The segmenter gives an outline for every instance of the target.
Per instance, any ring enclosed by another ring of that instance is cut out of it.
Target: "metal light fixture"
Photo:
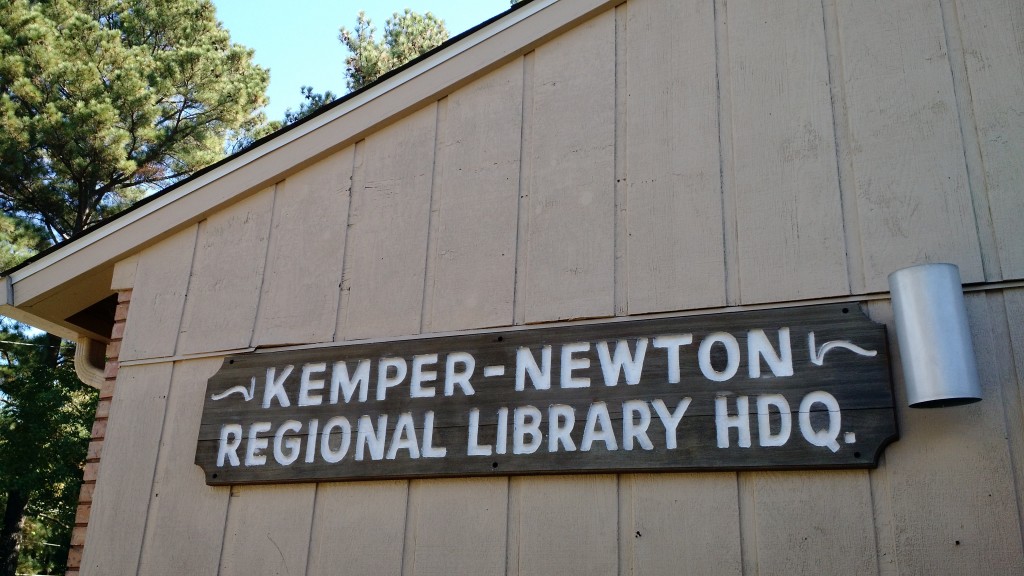
[[[959,270],[954,264],[925,264],[897,270],[888,276],[909,406],[915,408],[945,407],[973,403],[981,400],[981,390],[964,301]]]

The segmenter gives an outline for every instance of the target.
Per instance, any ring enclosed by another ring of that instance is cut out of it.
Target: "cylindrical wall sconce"
[[[952,264],[926,264],[897,270],[888,276],[909,407],[922,408],[954,406],[981,401],[981,391],[958,267]]]

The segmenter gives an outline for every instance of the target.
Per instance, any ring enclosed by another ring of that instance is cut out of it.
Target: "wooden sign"
[[[209,484],[271,483],[334,480],[592,472],[833,468],[875,467],[883,447],[897,436],[885,328],[868,320],[855,304],[821,306],[505,330],[457,336],[432,337],[240,355],[227,358],[219,372],[209,379],[196,456]]]

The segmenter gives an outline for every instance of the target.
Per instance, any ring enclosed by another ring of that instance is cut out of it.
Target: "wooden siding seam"
[[[175,333],[175,343],[173,349],[174,356],[178,354],[181,347],[181,329],[184,322],[189,300],[190,290],[196,263],[197,254],[199,251],[199,240],[208,225],[208,219],[204,219],[194,226],[194,232],[192,254],[190,260],[188,275],[188,280],[186,284],[184,297],[181,306],[181,310]]]
[[[522,484],[524,477],[509,477],[509,482],[507,503],[506,553],[506,576],[520,575],[522,547],[521,528],[522,504]]]
[[[428,330],[433,324],[433,299],[435,291],[436,258],[438,229],[440,216],[440,192],[438,188],[441,182],[443,166],[441,166],[439,150],[443,143],[447,121],[448,97],[444,96],[435,105],[435,121],[432,170],[427,228],[424,270],[419,329],[420,334]]]
[[[512,504],[512,476],[505,476],[506,490],[506,496],[505,500],[506,508],[505,553],[503,574],[507,576],[510,574],[510,564],[509,559],[510,555]]]
[[[619,474],[618,499],[619,541],[619,576],[633,576],[636,572],[636,538],[630,535],[635,529],[636,521],[635,496],[636,474]]]
[[[755,472],[735,472],[739,519],[740,551],[740,562],[743,575],[753,576],[759,574],[757,532],[756,503],[754,477]]]
[[[344,228],[342,237],[343,247],[341,256],[339,282],[337,289],[337,295],[335,303],[335,325],[329,342],[336,342],[343,312],[342,311],[343,304],[348,304],[344,296],[346,279],[345,270],[349,241],[349,231],[351,220],[351,215],[356,178],[355,174],[358,155],[361,150],[360,141],[352,145],[353,149],[352,160],[348,186],[348,200],[346,208]]]
[[[891,498],[891,492],[888,482],[888,471],[884,453],[879,458],[879,467],[869,471],[869,486],[872,510],[875,527],[875,545],[877,553],[876,569],[880,576],[898,576],[900,572],[898,565],[898,557],[895,553],[896,545],[892,522],[893,512]]]
[[[150,484],[149,497],[146,504],[146,511],[143,516],[142,529],[137,557],[135,563],[135,573],[139,575],[144,550],[146,546],[149,523],[149,517],[154,499],[154,491],[156,487],[157,472],[160,461],[160,453],[163,449],[164,440],[163,436],[167,426],[168,402],[174,380],[174,374],[177,366],[172,363],[168,381],[167,390],[164,397],[163,409],[159,437],[156,445],[157,451],[156,458],[153,459],[153,467]]]
[[[821,0],[831,107],[838,187],[846,257],[847,279],[847,289],[850,294],[864,291],[866,286],[855,180],[853,176],[853,163],[849,148],[851,143],[849,139],[847,106],[843,70],[842,47],[838,17],[834,0]]]
[[[871,534],[870,545],[873,547],[872,554],[874,561],[875,576],[881,576],[881,566],[883,559],[879,542],[880,538],[877,523],[878,518],[875,514],[874,500],[875,496],[871,476],[872,470],[861,470],[856,472],[859,477],[863,480],[858,483],[862,484],[867,496],[867,507],[870,511],[867,518],[870,522],[871,526]]]
[[[348,257],[352,242],[349,233],[352,223],[351,216],[357,192],[361,195],[365,192],[365,168],[364,168],[366,140],[364,139],[353,144],[353,166],[350,184],[349,201],[346,217],[346,239],[342,257],[342,267],[341,284],[334,335],[332,341],[337,342],[346,338],[345,332],[348,322],[347,314],[348,314],[351,289],[350,261]]]
[[[420,304],[418,328],[419,334],[424,331],[425,319],[428,313],[426,297],[427,293],[427,285],[433,282],[431,274],[434,268],[432,264],[431,249],[436,243],[436,220],[434,216],[434,210],[437,206],[436,189],[438,182],[438,147],[441,141],[438,129],[443,127],[447,107],[447,96],[430,104],[433,108],[434,120],[432,144],[430,148],[431,166],[427,206],[427,216],[425,224],[425,246],[423,260],[423,277],[420,294]]]
[[[725,303],[730,306],[739,304],[740,286],[737,209],[735,194],[735,182],[732,135],[731,94],[731,85],[728,44],[728,28],[726,0],[715,0],[713,4],[715,27],[714,33],[716,58],[715,62],[719,140],[719,171],[723,240],[723,262],[725,281]]]
[[[263,315],[261,312],[261,303],[263,298],[267,275],[270,269],[269,264],[269,258],[273,237],[274,225],[276,210],[278,189],[281,182],[273,184],[273,189],[271,193],[270,212],[270,216],[268,219],[268,227],[266,243],[263,258],[263,266],[257,293],[255,312],[252,328],[250,333],[249,346],[254,348],[256,339]]]
[[[962,32],[955,0],[940,0],[939,3],[950,71],[967,177],[967,184],[974,215],[975,231],[978,237],[978,248],[985,281],[1001,280],[1003,276],[991,208],[977,123],[973,109],[973,96],[964,52]]]
[[[883,570],[884,555],[882,552],[882,544],[883,534],[878,524],[879,520],[878,505],[876,501],[879,496],[876,492],[875,479],[876,469],[866,471],[868,483],[868,495],[871,507],[872,514],[874,546],[875,546],[876,573],[880,576],[885,573]],[[882,459],[885,455],[880,455],[880,464]]]
[[[408,574],[407,569],[412,562],[407,562],[407,554],[414,554],[415,548],[415,523],[410,520],[410,509],[412,498],[412,482],[408,480],[403,481],[405,497],[402,548],[400,556],[400,575],[405,576]],[[411,547],[409,542],[411,530],[413,532],[412,536],[413,542]]]
[[[531,189],[532,167],[530,148],[532,142],[533,96],[534,92],[533,85],[535,52],[530,52],[523,56],[522,107],[522,120],[520,128],[520,170],[517,217],[516,260],[514,278],[513,311],[513,324],[518,325],[525,324],[526,314],[525,306],[526,300],[525,290],[527,282],[527,238],[529,231],[529,198]]]
[[[217,567],[215,576],[220,576],[224,564],[225,544],[227,540],[229,527],[229,521],[231,514],[232,503],[237,497],[237,486],[230,486],[227,505],[225,507],[224,521],[223,526],[222,535],[220,539],[220,549],[218,555]]]
[[[628,36],[626,10],[626,4],[622,3],[615,8],[615,115],[614,138],[614,180],[615,212],[613,225],[614,229],[614,314],[618,316],[628,315],[629,290],[629,276],[628,255],[629,251],[627,211],[628,207],[627,140],[626,133],[628,129],[626,103],[628,95],[627,76],[628,72],[627,63]]]
[[[310,576],[310,567],[314,562],[313,552],[314,530],[316,519],[317,502],[320,491],[321,483],[316,483],[313,487],[313,502],[310,515],[308,532],[309,536],[307,546],[306,563],[304,573],[305,576]],[[225,516],[225,525],[227,524]]]
[[[986,297],[993,323],[999,322],[997,327],[998,333],[993,335],[993,341],[1004,347],[1008,362],[1000,363],[999,368],[1006,371],[1000,375],[1003,413],[1007,436],[1008,450],[1015,489],[1014,494],[1016,499],[1018,522],[1022,537],[1022,548],[1024,548],[1024,502],[1021,497],[1024,493],[1024,428],[1024,403],[1021,398],[1021,375],[1014,360],[1015,353],[1024,353],[1024,342],[1015,342],[1009,319],[1021,317],[1011,310],[1004,293],[988,293]]]
[[[869,485],[874,523],[875,541],[878,558],[876,563],[879,576],[899,576],[902,572],[899,565],[899,556],[896,552],[899,544],[895,526],[896,512],[892,494],[891,469],[887,462],[886,453],[880,455],[878,468],[869,471]],[[889,312],[889,305],[881,302],[873,302],[867,306],[868,317],[882,322]],[[899,364],[898,350],[893,345],[894,336],[890,335],[890,345],[893,355],[891,360],[894,367]],[[902,410],[896,410],[897,430],[906,431]],[[893,374],[893,385],[898,389],[902,389],[901,375]],[[905,405],[900,391],[893,391],[898,406]]]
[[[624,474],[616,474],[616,529],[617,555],[617,567],[616,574],[622,576],[626,567],[624,561],[625,555],[625,544],[628,539],[623,537],[628,531],[623,529],[624,524],[623,501],[623,478]]]

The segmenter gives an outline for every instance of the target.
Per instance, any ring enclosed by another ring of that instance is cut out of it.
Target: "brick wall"
[[[101,389],[84,471],[83,479],[67,563],[66,576],[78,576],[84,548],[94,489],[100,464],[103,445],[119,364],[118,359],[132,290],[124,290],[118,292],[118,303],[110,342],[107,347],[104,374],[105,380]]]

